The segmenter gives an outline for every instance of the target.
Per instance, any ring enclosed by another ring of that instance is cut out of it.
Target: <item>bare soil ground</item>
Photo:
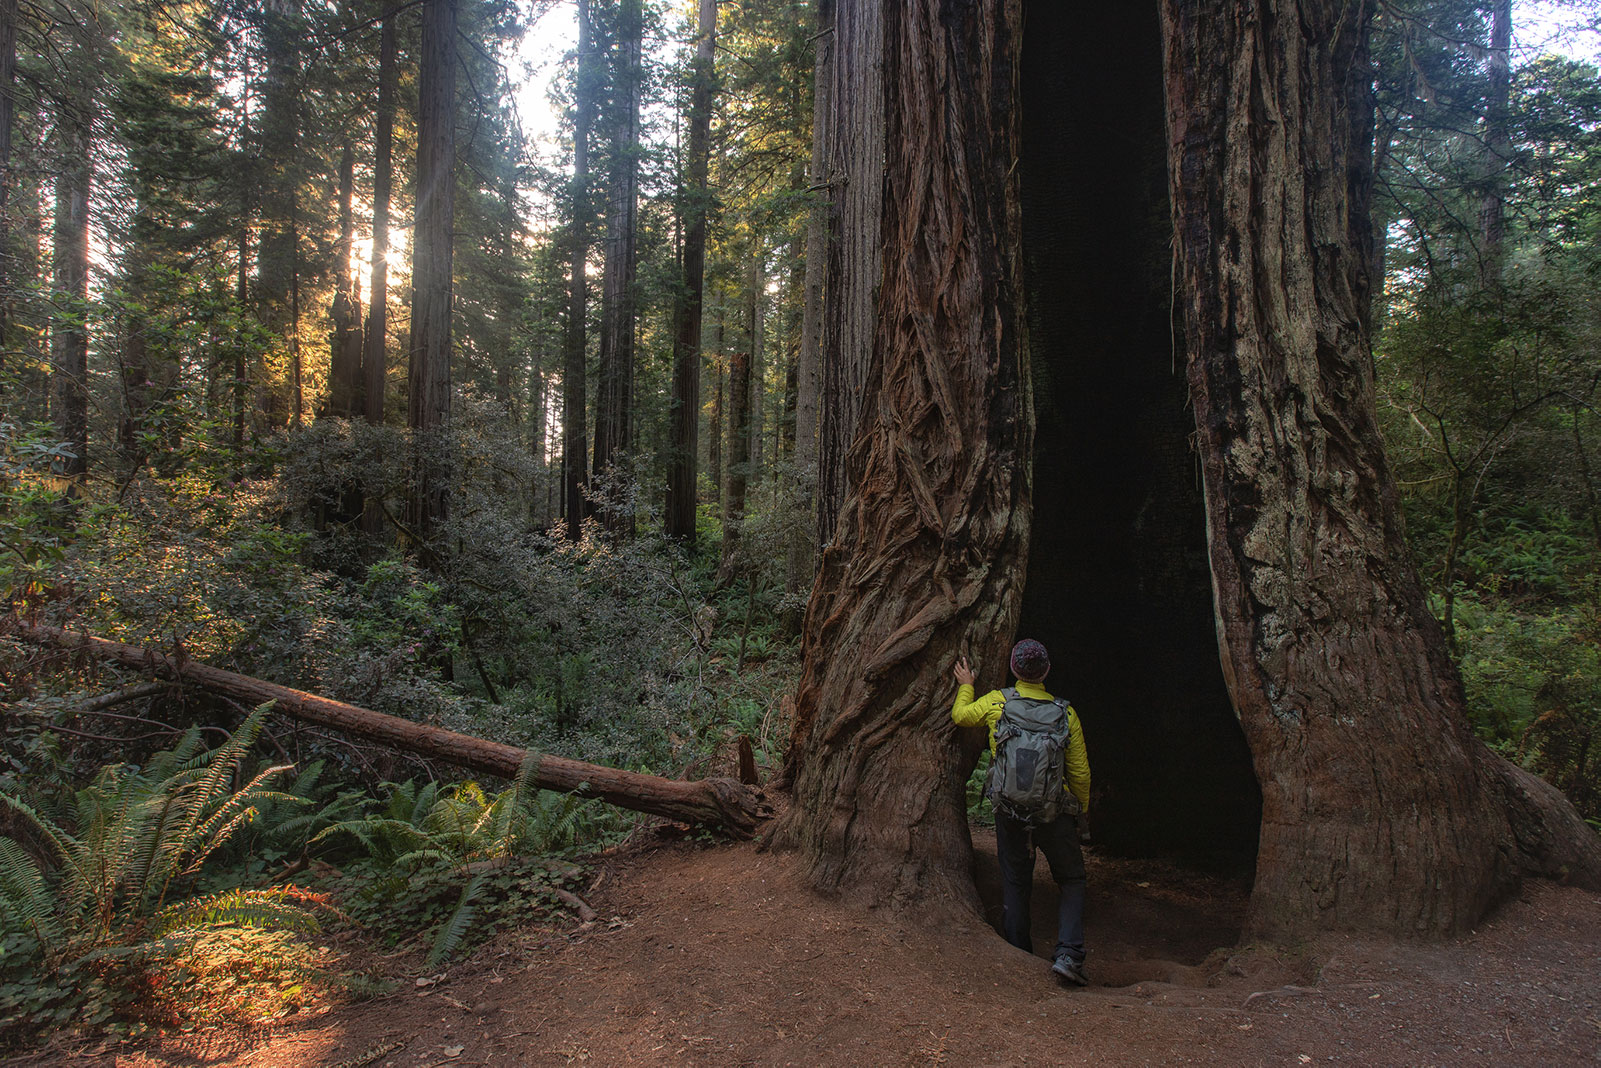
[[[403,974],[397,993],[257,1030],[170,1036],[138,1050],[57,1050],[18,1063],[170,1068],[229,1065],[241,1068],[626,1065],[989,1065],[1150,1064],[1573,1065],[1601,1063],[1601,895],[1536,881],[1470,936],[1427,946],[1339,936],[1296,947],[1236,947],[1248,887],[1159,865],[1090,858],[1088,989],[1065,989],[1048,974],[1046,959],[1012,949],[988,926],[930,929],[819,897],[803,886],[791,858],[745,846],[662,842],[611,858],[597,870],[596,921],[504,935],[431,984]],[[1055,891],[1041,862],[1036,882],[1036,945],[1051,946]],[[976,831],[980,891],[995,908],[993,837]]]

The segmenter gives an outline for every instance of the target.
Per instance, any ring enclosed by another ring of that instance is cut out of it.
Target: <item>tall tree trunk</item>
[[[708,437],[707,458],[708,472],[714,491],[716,512],[720,518],[724,511],[723,492],[725,483],[723,458],[725,398],[726,393],[724,381],[723,360],[721,353],[716,352],[710,366],[713,379],[712,394],[708,416]]]
[[[963,791],[975,748],[961,744],[949,717],[950,668],[962,652],[987,665],[1003,665],[1018,612],[1029,534],[1031,411],[1025,340],[1017,182],[1020,0],[950,4],[937,0],[910,0],[883,6],[887,186],[896,192],[883,203],[884,270],[858,443],[851,453],[851,488],[808,606],[793,735],[783,778],[792,783],[795,801],[774,833],[777,842],[799,847],[816,885],[871,903],[922,901],[938,910],[970,915],[976,910]],[[856,47],[841,36],[840,55]]]
[[[339,221],[339,239],[335,255],[335,291],[331,312],[334,327],[330,358],[328,414],[349,419],[360,412],[362,338],[359,288],[354,284],[351,264],[354,236],[353,198],[354,192],[354,151],[348,139],[342,148],[338,175]]]
[[[367,318],[362,343],[362,403],[364,420],[370,427],[383,425],[387,388],[388,358],[387,342],[388,280],[387,273],[392,183],[392,144],[397,73],[396,13],[392,10],[382,19],[374,135],[374,157],[372,207],[372,244]],[[369,536],[377,536],[385,526],[382,502],[373,495],[364,501],[363,529]]]
[[[642,0],[620,0],[608,218],[608,230],[603,279],[601,331],[599,341],[599,376],[593,463],[597,482],[609,474],[614,479],[624,478],[628,451],[631,447],[635,336],[639,127],[639,97],[643,21]],[[633,513],[624,496],[608,501],[605,518],[607,527],[615,532],[632,531]]]
[[[395,108],[395,91],[397,75],[396,16],[392,11],[383,18],[380,40],[380,55],[374,141],[373,210],[371,262],[367,319],[363,342],[363,406],[366,423],[376,426],[383,423],[387,365],[387,275],[390,203],[392,192],[392,136]]]
[[[685,232],[682,259],[682,290],[675,306],[674,351],[669,468],[665,526],[667,535],[689,545],[695,540],[698,475],[697,465],[700,406],[701,342],[707,207],[710,194],[707,184],[711,106],[715,84],[716,0],[700,0],[689,121],[689,145],[681,212]]]
[[[1480,254],[1481,277],[1487,282],[1499,281],[1504,260],[1505,232],[1505,173],[1512,155],[1510,128],[1511,42],[1512,30],[1511,0],[1494,0],[1491,12],[1491,40],[1487,58],[1489,75],[1486,102],[1484,179],[1480,208],[1481,247]]]
[[[567,538],[575,541],[580,537],[586,510],[584,494],[588,470],[588,435],[586,423],[587,290],[586,267],[589,250],[590,189],[589,184],[588,145],[600,80],[593,42],[589,0],[578,0],[579,34],[575,80],[574,168],[572,184],[571,265],[569,312],[566,332],[563,383],[563,420],[564,510]]]
[[[301,277],[299,209],[299,189],[293,187],[290,191],[289,253],[290,259],[289,321],[292,382],[292,404],[291,425],[297,429],[302,426],[304,407],[304,365],[301,344],[301,302],[300,295]]]
[[[0,0],[0,349],[6,348],[11,316],[12,257],[15,253],[16,228],[9,216],[12,180],[11,167],[16,61],[16,37],[18,13],[18,0]]]
[[[449,424],[451,410],[452,272],[455,142],[456,0],[427,0],[423,10],[419,95],[417,203],[413,243],[409,424],[414,436],[415,455],[411,507],[412,530],[427,538],[446,516],[451,477],[439,433]]]
[[[56,314],[51,333],[54,422],[58,438],[67,444],[72,454],[62,462],[60,473],[77,480],[87,471],[87,434],[88,424],[87,379],[90,227],[89,210],[91,171],[88,99],[67,101],[58,119],[60,169],[55,182],[55,213],[53,237],[53,262]]]
[[[819,482],[818,459],[818,430],[821,377],[820,353],[828,253],[832,238],[828,226],[829,151],[827,118],[833,109],[832,84],[835,44],[834,20],[835,0],[817,0],[812,139],[809,173],[811,203],[807,224],[801,336],[796,368],[794,446],[794,498],[803,516],[791,541],[787,563],[786,593],[793,597],[811,585],[816,571],[816,504]]]
[[[243,447],[245,433],[248,381],[249,332],[242,320],[233,342],[232,442],[236,450]],[[242,315],[250,299],[249,280],[250,246],[249,231],[249,209],[242,212],[238,238],[238,259],[235,295],[236,305]]]
[[[722,516],[723,540],[718,579],[721,584],[730,581],[737,563],[748,480],[751,442],[750,426],[751,366],[750,353],[738,350],[730,356],[726,404],[727,432],[726,471],[726,490]]]
[[[264,0],[259,9],[264,55],[260,126],[261,152],[254,181],[259,185],[260,234],[256,249],[258,260],[254,293],[258,320],[278,342],[291,349],[292,392],[299,393],[297,321],[292,308],[298,263],[298,237],[294,218],[300,172],[300,126],[302,103],[300,58],[303,0]],[[299,396],[289,400],[297,418]]]
[[[520,253],[522,232],[519,211],[519,195],[515,174],[507,173],[500,178],[499,228],[497,253],[501,277],[496,287],[494,304],[495,314],[493,362],[496,374],[496,395],[514,424],[520,419],[521,393],[520,383],[514,384],[514,375],[522,350],[518,340],[521,328],[518,323],[523,293],[524,264]]]
[[[748,309],[747,334],[750,356],[750,396],[746,399],[748,437],[746,482],[756,479],[764,463],[764,439],[763,435],[766,364],[766,280],[758,241],[758,250],[752,261],[748,283]]]
[[[827,124],[824,135],[829,182],[829,242],[825,287],[830,307],[821,344],[821,383],[817,536],[822,544],[830,543],[847,493],[848,459],[860,417],[875,329],[875,292],[880,282],[880,238],[887,145],[885,140],[884,5],[878,1],[835,5],[835,44],[828,94],[830,109],[817,112]]]
[[[237,238],[238,256],[235,290],[236,333],[233,340],[232,443],[236,450],[242,449],[245,436],[248,376],[248,360],[251,348],[249,327],[245,317],[251,295],[249,281],[251,260],[250,231],[256,204],[253,173],[246,173],[239,177],[239,210]],[[240,76],[240,103],[241,125],[238,136],[240,145],[250,145],[251,69],[247,52]]]
[[[1550,869],[1554,850],[1587,882],[1601,881],[1601,847],[1519,772],[1490,756],[1466,726],[1461,687],[1404,546],[1396,489],[1385,463],[1375,419],[1368,316],[1372,112],[1367,47],[1368,3],[1308,0],[1273,9],[1243,0],[1162,0],[1175,249],[1207,516],[1218,635],[1227,684],[1250,747],[1262,792],[1262,826],[1248,928],[1259,935],[1332,928],[1378,928],[1415,935],[1455,931],[1476,922],[1512,886],[1517,863]]]

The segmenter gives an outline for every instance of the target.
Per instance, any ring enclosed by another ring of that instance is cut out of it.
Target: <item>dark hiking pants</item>
[[[1075,818],[1065,814],[1053,822],[1033,827],[999,812],[995,814],[998,858],[1003,892],[1003,934],[1009,943],[1032,953],[1030,907],[1036,846],[1044,854],[1060,891],[1056,956],[1066,955],[1081,964],[1085,957],[1083,915],[1086,882],[1084,862]]]

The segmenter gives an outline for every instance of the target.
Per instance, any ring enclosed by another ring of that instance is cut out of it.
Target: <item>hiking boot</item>
[[[1056,959],[1051,968],[1052,973],[1069,984],[1080,986],[1087,986],[1088,980],[1082,963],[1064,955]]]

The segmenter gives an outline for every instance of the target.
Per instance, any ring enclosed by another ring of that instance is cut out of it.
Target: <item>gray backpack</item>
[[[1004,689],[1005,705],[995,730],[995,747],[986,791],[996,810],[1031,825],[1049,823],[1062,814],[1076,815],[1080,808],[1076,799],[1064,789],[1064,759],[1071,733],[1067,700],[1037,700],[1021,696],[1014,688]]]

